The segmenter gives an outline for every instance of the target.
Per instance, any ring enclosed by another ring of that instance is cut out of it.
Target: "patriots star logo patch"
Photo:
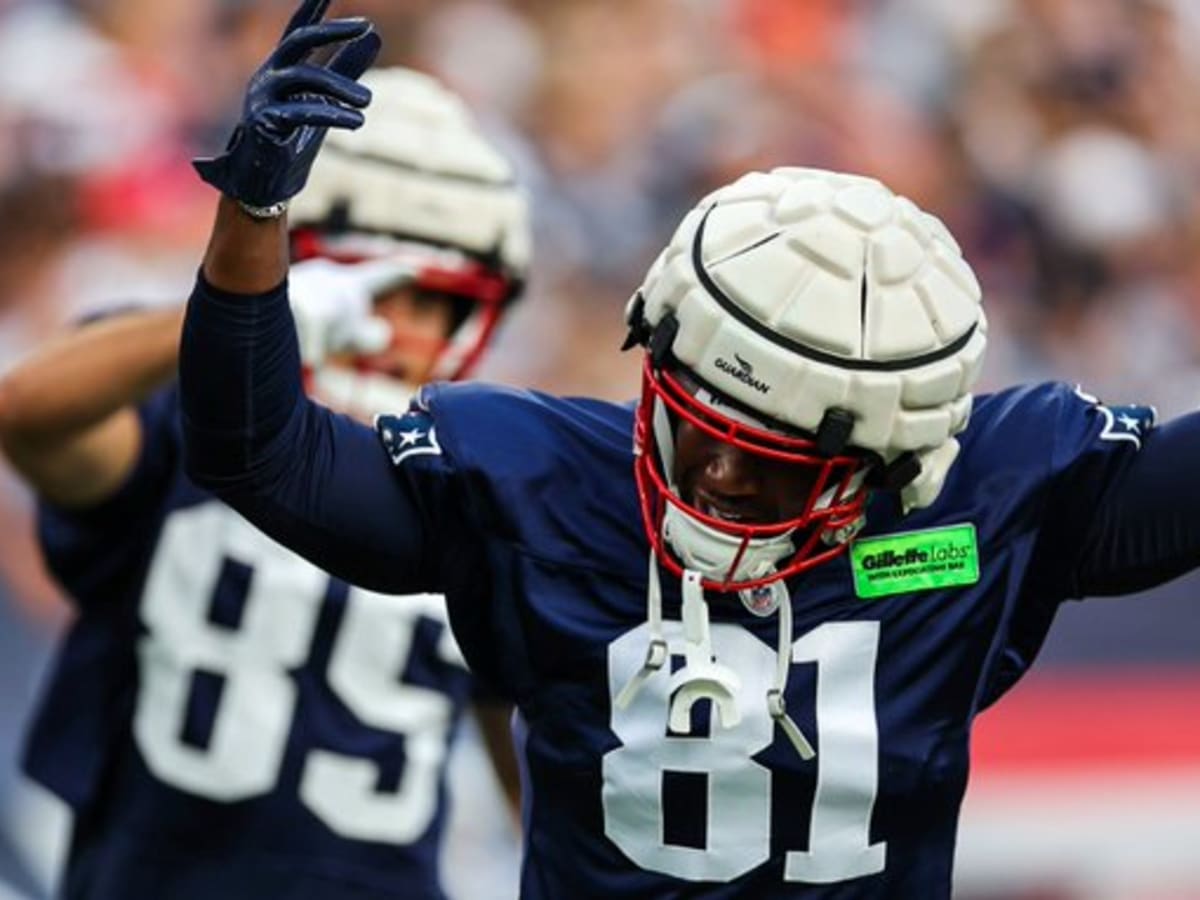
[[[1107,441],[1127,441],[1140,450],[1144,437],[1157,425],[1157,411],[1153,406],[1132,404],[1122,405],[1108,405],[1077,387],[1075,392],[1078,397],[1094,406],[1104,420],[1099,439]]]
[[[436,436],[436,428],[431,416],[423,410],[413,410],[402,416],[388,415],[380,415],[376,417],[375,428],[394,465],[400,465],[408,458],[421,455],[441,455],[442,451]]]

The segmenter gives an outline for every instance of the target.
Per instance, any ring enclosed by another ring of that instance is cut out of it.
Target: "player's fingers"
[[[268,89],[271,96],[281,99],[290,98],[300,94],[319,95],[356,107],[365,107],[370,103],[371,90],[351,79],[314,65],[302,64],[271,74]]]
[[[298,103],[292,102],[264,108],[258,115],[264,122],[268,130],[280,134],[286,134],[295,129],[304,126],[353,130],[362,126],[364,118],[361,112],[329,103],[313,102]]]
[[[292,16],[283,32],[285,38],[290,34],[298,29],[322,20],[331,0],[305,0]]]
[[[302,60],[315,49],[345,41],[352,41],[369,32],[373,26],[369,20],[356,17],[335,20],[320,24],[305,26],[291,33],[282,41],[273,54],[273,62],[276,67],[290,66]]]
[[[381,38],[375,31],[371,30],[341,48],[329,64],[330,70],[348,78],[356,80],[372,65],[378,54],[382,44]]]

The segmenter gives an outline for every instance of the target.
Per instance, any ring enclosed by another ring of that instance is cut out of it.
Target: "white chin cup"
[[[743,545],[743,538],[722,532],[695,519],[675,505],[668,502],[662,526],[662,533],[666,542],[678,556],[685,568],[699,572],[706,578],[713,581],[748,581],[771,575],[778,563],[796,553],[790,531],[775,537],[750,539],[735,571],[729,572]]]

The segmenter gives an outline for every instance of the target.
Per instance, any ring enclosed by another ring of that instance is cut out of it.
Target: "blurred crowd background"
[[[531,294],[506,327],[483,375],[524,385],[624,399],[635,395],[638,361],[618,355],[623,304],[684,211],[706,192],[750,168],[809,165],[873,174],[945,219],[980,276],[993,338],[986,387],[1046,378],[1066,378],[1111,402],[1151,402],[1167,415],[1194,408],[1200,398],[1200,53],[1200,1],[1177,0],[345,0],[331,14],[367,14],[385,37],[383,61],[433,71],[460,92],[515,159],[536,211],[537,239]],[[0,370],[81,315],[115,304],[180,302],[187,295],[213,212],[214,197],[189,168],[191,156],[220,151],[238,110],[245,79],[274,44],[293,0],[0,0]],[[1127,670],[1171,672],[1172,684],[1200,683],[1200,580],[1187,579],[1142,598],[1077,605],[1066,612],[1046,652],[1044,679],[1085,665],[1098,684]],[[30,498],[0,467],[0,590],[5,594],[0,655],[0,753],[14,750],[45,652],[68,609],[44,574],[30,534]],[[995,874],[995,897],[1200,897],[1200,867],[1168,887],[1116,886],[1110,894],[1052,868],[1042,883],[1009,887]],[[1200,857],[1200,826],[1193,815],[1181,838]]]

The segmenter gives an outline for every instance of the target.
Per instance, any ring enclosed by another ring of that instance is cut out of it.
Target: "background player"
[[[122,313],[83,327],[40,350],[0,382],[0,435],[10,459],[41,495],[41,541],[52,569],[79,606],[28,744],[27,769],[73,807],[76,818],[63,894],[81,898],[436,897],[447,746],[474,686],[444,622],[442,598],[426,594],[396,597],[347,586],[280,547],[183,475],[175,371],[182,310]],[[406,402],[407,391],[432,373],[457,378],[473,364],[501,314],[519,294],[529,252],[525,209],[505,160],[482,138],[460,102],[433,81],[408,70],[378,70],[368,75],[381,114],[361,133],[339,135],[296,206],[293,232],[295,317],[304,334],[310,386],[327,401],[365,416],[375,402]],[[516,792],[505,704],[486,703],[483,718],[512,798]]]
[[[948,897],[957,811],[965,787],[971,722],[1029,667],[1061,599],[1148,587],[1191,568],[1200,556],[1199,485],[1187,465],[1200,447],[1200,417],[1186,416],[1156,431],[1148,410],[1114,411],[1062,385],[1042,385],[971,400],[987,333],[974,277],[942,223],[872,180],[801,168],[751,174],[711,194],[686,218],[629,307],[630,343],[646,346],[644,394],[636,415],[626,407],[471,386],[427,388],[409,413],[379,421],[384,457],[366,430],[333,420],[302,397],[286,308],[286,257],[271,252],[283,223],[253,214],[286,198],[325,126],[355,127],[366,99],[336,77],[322,107],[301,106],[252,84],[245,127],[277,138],[264,152],[245,144],[200,169],[225,194],[187,320],[181,366],[190,469],[283,539],[353,578],[379,584],[444,586],[458,637],[472,665],[509,685],[530,724],[526,751],[532,786],[523,896]],[[307,3],[268,69],[288,63],[297,47],[350,40],[344,60],[366,33],[362,24],[315,25],[324,4]]]

